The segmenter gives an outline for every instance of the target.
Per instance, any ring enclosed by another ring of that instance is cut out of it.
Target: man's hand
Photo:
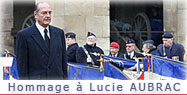
[[[89,57],[91,56],[87,57],[87,62],[91,62],[91,57]]]

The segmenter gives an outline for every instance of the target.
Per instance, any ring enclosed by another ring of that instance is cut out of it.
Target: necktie
[[[131,59],[130,54],[127,54],[126,58],[129,59]]]
[[[131,58],[131,54],[129,54],[130,60]]]
[[[44,33],[45,41],[48,47],[50,47],[50,40],[47,34],[48,32],[47,28],[46,30],[45,28]]]

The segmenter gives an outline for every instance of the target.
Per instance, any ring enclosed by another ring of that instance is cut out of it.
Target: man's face
[[[72,45],[75,41],[75,39],[73,38],[66,38],[66,42],[67,46]]]
[[[126,49],[127,53],[130,53],[135,50],[136,47],[135,44],[126,44]]]
[[[151,50],[147,48],[147,44],[144,44],[142,48],[142,51],[145,53],[147,53]]]
[[[114,54],[118,53],[119,49],[120,48],[110,47],[110,51],[111,55],[116,55]]]
[[[90,45],[94,45],[96,42],[96,37],[94,36],[91,36],[87,37],[87,44]]]
[[[39,24],[45,28],[50,24],[51,20],[51,15],[52,11],[50,6],[46,3],[42,3],[38,5],[38,11],[35,11],[34,14],[35,18]]]
[[[162,39],[163,41],[164,46],[168,48],[172,45],[173,41],[173,38],[164,38]]]

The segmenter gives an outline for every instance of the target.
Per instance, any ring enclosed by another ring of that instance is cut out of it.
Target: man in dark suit
[[[162,35],[163,44],[160,44],[157,48],[156,55],[169,58],[171,59],[183,61],[183,59],[185,51],[184,47],[182,45],[174,43],[173,39],[173,35],[171,33],[167,32]]]
[[[124,53],[123,55],[120,51],[119,53],[120,45],[116,42],[111,42],[110,47],[110,52],[109,56],[117,57],[124,58]]]
[[[133,57],[144,57],[142,54],[135,52],[136,46],[134,40],[130,39],[128,40],[126,40],[126,52],[124,56],[127,60],[128,59],[134,60]]]
[[[77,34],[73,33],[69,32],[71,33],[66,33],[66,42],[68,47],[67,50],[67,61],[70,62],[76,62],[76,51],[79,47],[76,41],[76,35]]]
[[[98,66],[100,66],[100,62],[97,60],[101,58],[98,56],[93,55],[92,53],[97,53],[104,54],[103,50],[100,48],[96,46],[96,35],[90,32],[88,32],[87,37],[87,43],[83,46],[78,48],[76,54],[76,61],[79,63],[88,64]]]
[[[52,11],[50,5],[47,3],[41,2],[36,5],[36,10],[35,8],[34,14],[36,22],[31,26],[18,32],[17,37],[16,51],[17,59],[17,65],[20,79],[28,79],[26,80],[35,79],[39,80],[42,79],[65,79],[67,76],[66,52],[66,47],[65,42],[64,31],[60,29],[53,26],[49,25],[51,21],[51,15]]]

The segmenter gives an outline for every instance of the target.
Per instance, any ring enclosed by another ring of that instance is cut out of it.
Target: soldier
[[[156,46],[154,46],[154,41],[152,40],[147,40],[143,42],[143,43],[142,51],[145,53],[156,55]]]
[[[76,41],[76,34],[72,33],[66,33],[66,42],[68,47],[67,50],[67,61],[70,62],[76,62],[76,51],[79,47]]]
[[[120,46],[117,42],[111,42],[110,47],[110,52],[109,56],[117,57],[124,58],[124,54],[123,54],[119,52]]]
[[[133,57],[144,57],[142,54],[135,52],[136,46],[134,40],[130,39],[126,41],[126,53],[124,54],[124,58],[134,60]]]
[[[160,44],[157,48],[156,55],[169,58],[172,59],[176,59],[176,58],[181,61],[183,61],[183,58],[185,51],[183,46],[179,44],[174,43],[173,39],[173,35],[172,34],[167,32],[168,33],[164,33],[162,36],[163,44]]]
[[[78,48],[77,52],[76,53],[76,60],[78,63],[89,64],[93,65],[100,66],[100,62],[96,60],[100,59],[100,57],[98,56],[94,56],[96,55],[90,54],[95,52],[97,53],[104,54],[103,50],[100,48],[96,46],[96,35],[90,32],[88,32],[87,37],[87,43],[83,46]]]

